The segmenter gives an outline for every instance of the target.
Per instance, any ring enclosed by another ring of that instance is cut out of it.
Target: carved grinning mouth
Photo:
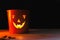
[[[25,21],[21,24],[16,24],[14,21],[13,24],[15,27],[15,28],[19,28],[20,29],[25,25]]]

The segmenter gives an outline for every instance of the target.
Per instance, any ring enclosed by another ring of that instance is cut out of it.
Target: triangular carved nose
[[[17,21],[19,24],[21,22],[19,18]]]

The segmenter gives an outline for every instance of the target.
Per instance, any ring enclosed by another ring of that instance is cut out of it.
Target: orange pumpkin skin
[[[7,10],[8,21],[9,27],[9,33],[14,34],[19,33],[23,33],[28,32],[28,11],[26,10]]]

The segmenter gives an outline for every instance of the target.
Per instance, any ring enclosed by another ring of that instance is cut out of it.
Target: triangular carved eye
[[[25,20],[26,16],[27,15],[22,15]]]

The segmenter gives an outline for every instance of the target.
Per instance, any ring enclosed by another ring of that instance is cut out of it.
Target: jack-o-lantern
[[[10,33],[23,33],[28,31],[28,11],[26,10],[7,10],[8,18],[9,30]]]

